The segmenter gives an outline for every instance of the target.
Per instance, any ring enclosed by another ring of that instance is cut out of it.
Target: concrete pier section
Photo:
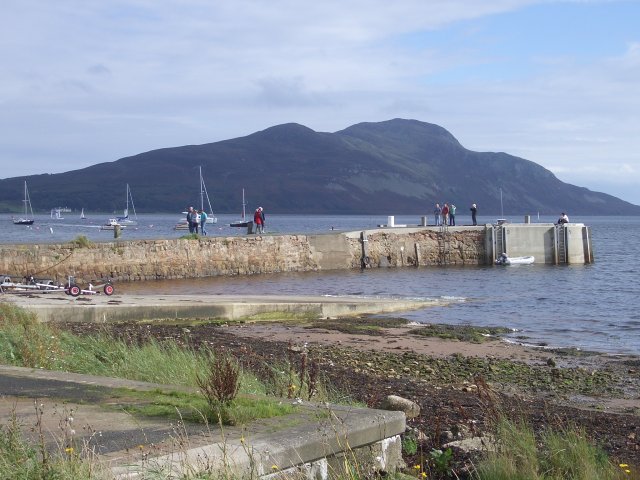
[[[9,301],[35,313],[41,322],[120,322],[202,320],[246,320],[257,321],[275,318],[316,318],[339,317],[368,314],[378,314],[425,308],[436,303],[431,301],[345,297],[283,296],[181,295],[116,295],[109,297],[102,295],[77,298],[54,292],[37,295],[4,295],[0,300]]]
[[[511,224],[507,223],[500,225],[486,225],[487,233],[485,244],[485,248],[491,258],[497,258],[502,252],[511,257],[528,256],[535,256],[535,263],[552,264],[582,264],[593,263],[594,259],[590,228],[581,223],[569,224]]]

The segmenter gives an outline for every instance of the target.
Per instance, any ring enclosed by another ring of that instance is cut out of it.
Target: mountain
[[[199,205],[199,165],[216,213],[240,212],[241,206],[241,189],[245,188],[250,212],[261,204],[268,213],[396,214],[429,214],[435,202],[457,204],[460,213],[467,212],[470,203],[476,203],[481,214],[499,214],[501,209],[500,196],[502,190],[504,214],[558,214],[563,210],[572,215],[639,215],[640,207],[612,196],[562,182],[548,170],[530,161],[504,153],[476,152],[465,149],[454,136],[442,127],[414,120],[395,119],[376,123],[360,123],[334,133],[317,132],[298,124],[283,124],[243,137],[208,144],[159,149],[69,172],[0,179],[0,212],[20,211],[25,178],[28,182],[33,206],[43,212],[60,205],[110,212],[123,210],[126,198],[125,184],[130,183],[137,212],[179,212],[189,205]]]

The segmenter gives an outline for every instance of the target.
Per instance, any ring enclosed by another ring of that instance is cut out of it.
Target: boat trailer
[[[68,276],[67,282],[63,285],[57,284],[51,279],[37,279],[30,275],[25,277],[19,282],[14,282],[12,278],[8,275],[0,275],[0,293],[10,292],[19,293],[38,293],[63,292],[74,297],[81,295],[93,295],[101,292],[110,297],[115,290],[111,280],[108,280],[103,283],[96,285],[89,283],[88,287],[84,289],[77,285],[74,276]]]

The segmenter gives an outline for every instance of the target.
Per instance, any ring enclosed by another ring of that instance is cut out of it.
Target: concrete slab
[[[16,418],[25,436],[37,442],[41,433],[49,448],[61,450],[71,444],[96,453],[102,464],[109,468],[116,479],[142,478],[149,468],[181,476],[186,472],[217,471],[241,478],[272,475],[293,470],[310,472],[313,468],[327,469],[329,459],[341,454],[365,449],[374,463],[370,469],[391,469],[401,461],[399,435],[405,431],[405,415],[401,413],[325,404],[323,405],[284,399],[297,405],[296,413],[283,417],[262,420],[240,427],[188,424],[183,422],[133,416],[109,407],[109,399],[122,393],[113,389],[154,390],[159,388],[168,391],[185,387],[161,386],[125,380],[14,367],[0,366],[0,423],[4,425]]]
[[[23,294],[7,293],[1,295],[0,300],[13,303],[36,313],[40,321],[47,322],[63,321],[68,322],[107,322],[174,319],[227,319],[231,320],[259,318],[261,316],[276,316],[281,313],[284,318],[293,316],[319,318],[388,313],[423,308],[437,304],[433,301],[347,297],[305,296],[290,296],[172,295],[139,295],[115,294],[111,296],[99,295],[72,297],[59,292],[44,292]]]

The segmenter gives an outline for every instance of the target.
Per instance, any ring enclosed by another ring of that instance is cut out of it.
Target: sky
[[[640,0],[321,0],[25,0],[3,0],[0,23],[0,178],[69,171],[159,148],[208,143],[244,136],[279,124],[295,122],[320,132],[335,132],[357,123],[404,118],[438,124],[452,133],[466,148],[477,151],[503,151],[535,162],[552,171],[562,181],[601,191],[640,205]]]

